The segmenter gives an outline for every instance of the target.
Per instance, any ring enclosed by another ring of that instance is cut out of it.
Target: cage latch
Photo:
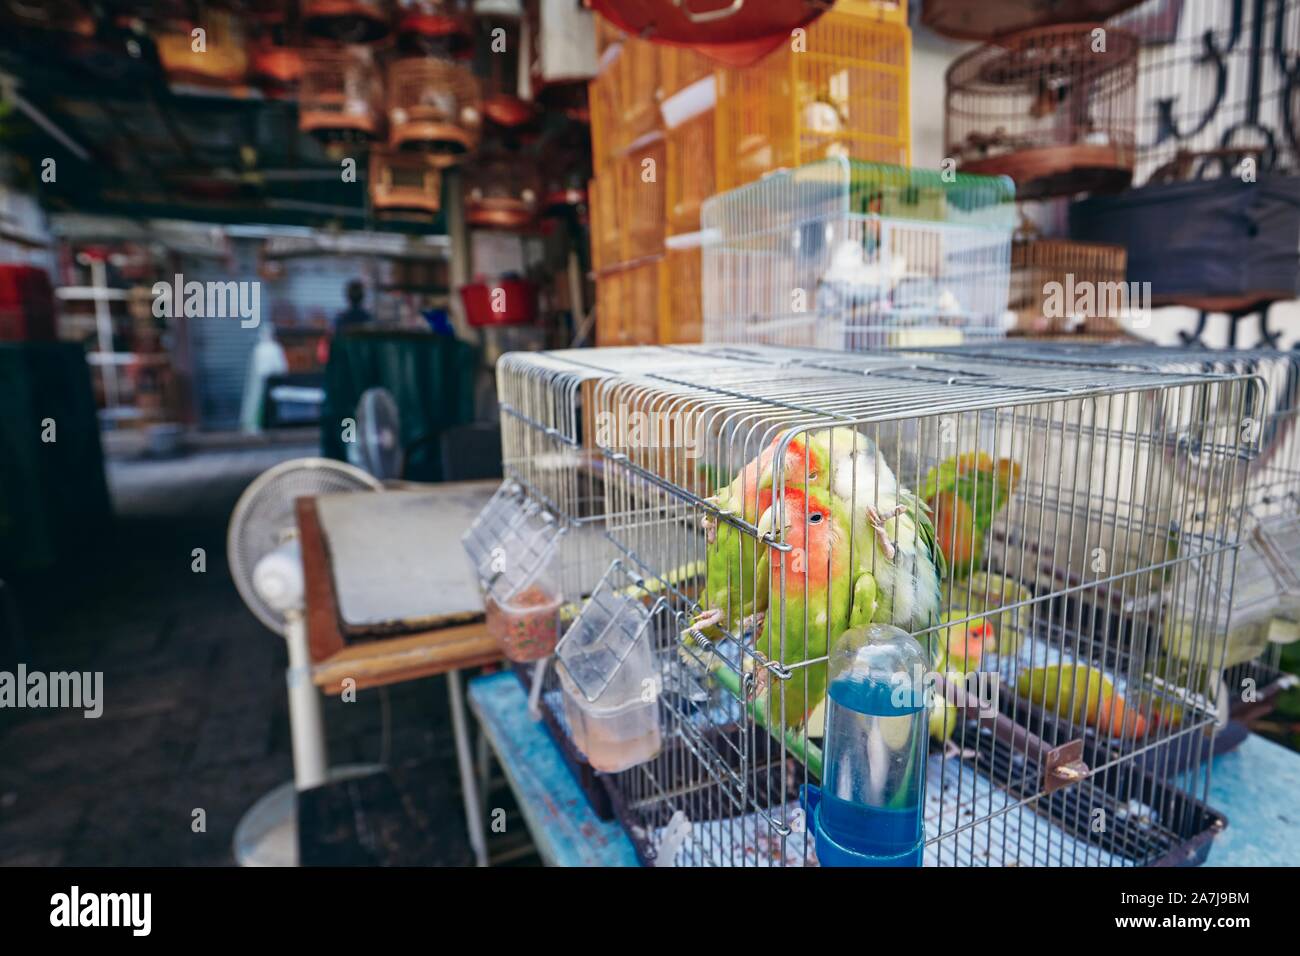
[[[1043,751],[1043,773],[1042,790],[1048,794],[1069,785],[1080,782],[1088,777],[1090,770],[1082,759],[1083,739],[1076,739]]]

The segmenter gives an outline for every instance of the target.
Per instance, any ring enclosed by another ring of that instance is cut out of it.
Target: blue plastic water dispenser
[[[905,631],[887,624],[847,630],[830,650],[822,787],[807,786],[802,795],[806,816],[813,831],[818,861],[825,866],[921,866],[924,840],[922,806],[928,722],[923,682],[929,664],[921,644]]]

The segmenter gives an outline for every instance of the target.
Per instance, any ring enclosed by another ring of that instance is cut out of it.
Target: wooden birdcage
[[[406,53],[452,57],[459,57],[472,52],[474,43],[474,19],[470,0],[398,0],[396,23],[399,44]]]
[[[792,168],[833,156],[898,165],[910,165],[910,30],[901,23],[834,11],[814,21],[799,38],[793,38],[748,69],[722,69],[717,72],[716,174],[718,191],[733,189],[780,167]]]
[[[259,84],[265,93],[272,96],[284,96],[297,89],[305,69],[301,49],[277,45],[264,40],[253,45],[250,51],[249,73],[253,81]]]
[[[956,39],[986,41],[1020,31],[1055,24],[1077,22],[1101,22],[1139,4],[1143,0],[925,0],[921,7],[920,20],[928,28],[941,35]]]
[[[344,44],[357,44],[372,43],[387,37],[392,24],[392,10],[389,0],[302,0],[299,9],[300,20],[304,29],[309,33]]]
[[[475,72],[480,80],[483,92],[483,111],[488,119],[501,126],[514,127],[526,123],[535,116],[536,110],[533,104],[521,98],[519,94],[519,76],[521,45],[521,19],[480,15],[476,20],[476,33],[474,58]]]
[[[596,346],[653,344],[658,340],[660,319],[659,310],[661,282],[660,272],[663,262],[663,256],[654,256],[598,273],[596,279]]]
[[[0,5],[0,21],[8,26],[19,29],[70,34],[88,37],[95,33],[95,19],[85,5],[75,0],[1,0]]]
[[[598,167],[659,127],[658,76],[659,52],[655,45],[629,37],[603,61],[601,71],[591,83],[589,99],[593,128],[599,127],[595,145],[600,151],[596,161]]]
[[[537,179],[530,161],[518,155],[499,154],[489,157],[480,157],[465,173],[465,218],[470,225],[482,228],[523,229],[534,221],[537,211]]]
[[[715,192],[715,112],[710,110],[696,116],[677,126],[666,131],[666,160],[664,174],[666,185],[666,230],[669,235],[696,232],[700,227],[700,209],[702,202]]]
[[[588,183],[588,197],[592,263],[593,270],[597,272],[612,268],[622,260],[621,237],[617,215],[616,194],[617,177],[613,169],[609,173],[597,177]]]
[[[470,70],[452,61],[434,58],[405,58],[394,61],[389,67],[387,98],[390,146],[397,148],[427,152],[446,165],[457,163],[476,148],[479,141],[482,119],[479,83]]]
[[[1093,335],[1117,335],[1123,330],[1119,320],[1130,304],[1126,302],[1126,250],[1122,246],[1043,237],[1022,230],[1013,240],[1011,248],[1010,292],[1007,306],[1017,315],[1016,329],[1025,335],[1050,335],[1079,331]]]
[[[702,311],[702,251],[698,245],[678,248],[668,245],[660,271],[658,344],[688,344],[702,341],[703,326]]]
[[[299,97],[299,128],[329,142],[364,142],[377,139],[382,131],[382,86],[370,52],[367,48],[354,46],[338,48],[312,48],[303,51],[303,68]]]
[[[174,22],[171,27],[155,33],[155,42],[160,62],[170,82],[214,87],[233,86],[243,81],[248,71],[249,59],[240,22],[228,12],[211,9],[196,26],[188,22]],[[204,31],[196,36],[194,30]]]
[[[692,48],[664,45],[659,45],[658,50],[659,61],[658,72],[660,97],[665,99],[674,95],[694,83],[712,75],[716,67],[715,62]]]
[[[946,74],[946,149],[962,171],[988,175],[1009,175],[1016,183],[1020,199],[1121,190],[1131,181],[1135,158],[1136,82],[1139,44],[1135,35],[1123,29],[1092,24],[1073,24],[1033,29],[1000,38],[965,55],[952,64]]]
[[[612,171],[617,175],[616,200],[617,220],[622,236],[622,261],[628,262],[662,253],[665,229],[666,142],[661,136],[617,159]]]
[[[369,180],[369,190],[373,208],[381,215],[405,218],[433,218],[441,209],[441,173],[438,164],[430,157],[423,154],[375,149],[371,153]]]

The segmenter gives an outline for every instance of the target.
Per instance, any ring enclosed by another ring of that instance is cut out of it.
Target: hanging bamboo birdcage
[[[585,128],[575,124],[568,138],[553,146],[548,146],[543,153],[543,178],[541,198],[541,208],[546,215],[561,213],[564,209],[585,207],[588,200],[587,184],[591,175],[589,138],[581,133]]]
[[[475,70],[483,88],[483,110],[486,117],[500,126],[512,127],[523,125],[536,115],[535,106],[520,97],[519,71],[521,48],[521,19],[495,16],[480,16],[476,19]]]
[[[448,165],[460,161],[478,145],[482,123],[479,84],[469,69],[451,61],[434,58],[404,58],[393,62],[389,67],[387,96],[390,146],[426,152]]]
[[[302,50],[279,45],[264,40],[253,45],[250,52],[249,74],[254,81],[259,84],[265,93],[272,96],[285,96],[298,88],[304,69]]]
[[[372,57],[365,47],[314,48],[303,51],[303,70],[299,96],[299,128],[329,142],[365,142],[378,138],[381,132],[382,87]]]
[[[1056,24],[1076,22],[1101,22],[1139,4],[1143,0],[927,0],[921,5],[920,20],[928,28],[944,36],[957,39],[986,41],[1024,30]],[[1169,5],[1160,0],[1162,6]]]
[[[535,220],[537,209],[537,184],[531,161],[522,156],[500,154],[487,158],[481,157],[465,172],[465,217],[469,224],[480,228],[514,229],[525,228]]]
[[[0,22],[17,29],[91,36],[95,31],[94,19],[87,7],[76,0],[4,0],[0,5]]]
[[[419,154],[375,149],[371,154],[369,180],[369,189],[372,205],[381,216],[408,218],[433,218],[441,209],[441,174],[438,166],[430,157]]]
[[[235,85],[243,81],[248,71],[249,59],[240,22],[226,11],[208,10],[202,20],[196,23],[174,21],[169,28],[156,32],[154,38],[159,60],[170,82],[220,87]]]
[[[469,0],[399,0],[396,22],[399,44],[407,53],[455,57],[462,56],[472,51],[474,30]]]
[[[948,153],[963,171],[987,175],[1008,175],[1016,182],[1018,195],[1024,199],[1123,189],[1132,178],[1135,156],[1134,134],[1138,40],[1131,32],[1092,23],[1039,28],[1007,36],[969,52],[951,65],[946,76],[946,140]]]
[[[389,0],[302,0],[299,9],[300,21],[304,30],[311,34],[344,44],[359,44],[376,42],[388,35],[392,24],[392,10]]]
[[[1120,318],[1138,303],[1127,303],[1126,251],[1122,246],[1037,236],[1030,230],[1022,230],[1013,238],[1008,307],[1017,315],[1016,328],[1020,333],[1046,335],[1080,331],[1090,335],[1118,335],[1122,330]]]

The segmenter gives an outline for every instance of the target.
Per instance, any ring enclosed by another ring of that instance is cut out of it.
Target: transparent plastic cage
[[[705,342],[750,342],[854,350],[947,343],[1002,335],[1006,321],[1011,239],[1015,226],[1014,187],[1009,179],[934,172],[836,159],[778,172],[756,183],[714,196],[703,204],[703,333]]]

